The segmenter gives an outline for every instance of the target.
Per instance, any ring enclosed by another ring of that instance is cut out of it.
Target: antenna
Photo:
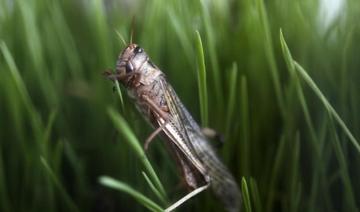
[[[135,23],[135,16],[132,17],[131,27],[130,42],[131,45],[133,42],[134,29]]]
[[[127,45],[125,40],[122,34],[117,30],[115,30],[115,31],[120,39],[124,45],[125,47]]]

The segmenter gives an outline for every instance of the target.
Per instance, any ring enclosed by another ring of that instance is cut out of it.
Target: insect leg
[[[152,133],[150,135],[146,140],[144,144],[144,149],[147,150],[150,143],[156,136],[158,134],[163,130],[164,130],[164,127],[168,124],[167,120],[166,122],[162,124]]]
[[[151,110],[155,111],[160,117],[161,118],[164,120],[162,124],[152,133],[150,135],[146,140],[144,145],[144,149],[147,150],[150,143],[155,137],[155,136],[161,132],[168,123],[168,115],[165,111],[168,109],[166,108],[162,108],[157,105],[151,98],[144,94],[141,97],[147,102]]]
[[[159,116],[165,120],[168,120],[168,115],[164,110],[164,108],[162,108],[155,103],[150,97],[144,94],[140,96],[147,102],[149,107],[156,112]]]

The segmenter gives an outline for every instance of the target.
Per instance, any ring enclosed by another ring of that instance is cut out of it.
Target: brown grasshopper
[[[171,86],[166,79],[164,73],[155,65],[150,61],[149,57],[142,48],[135,44],[129,44],[122,52],[117,61],[115,74],[107,73],[110,79],[120,81],[126,88],[130,97],[134,100],[137,108],[156,130],[145,141],[144,147],[146,150],[149,144],[159,133],[176,159],[177,163],[181,169],[186,183],[192,191],[187,195],[165,210],[171,211],[187,200],[209,187],[211,187],[217,198],[220,199],[227,211],[235,212],[240,210],[241,204],[241,195],[236,182],[231,174],[218,157],[215,151],[206,138],[198,125],[184,106]]]

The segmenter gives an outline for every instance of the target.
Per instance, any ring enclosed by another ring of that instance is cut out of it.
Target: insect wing
[[[162,80],[161,83],[163,88],[165,92],[165,98],[171,115],[170,116],[169,124],[166,125],[164,129],[165,134],[171,139],[180,150],[188,159],[198,170],[204,177],[207,182],[209,181],[209,177],[207,176],[207,172],[195,150],[190,139],[189,134],[192,135],[194,130],[190,125],[186,126],[189,123],[184,123],[184,116],[182,108],[183,106],[171,86],[167,84],[165,80]]]

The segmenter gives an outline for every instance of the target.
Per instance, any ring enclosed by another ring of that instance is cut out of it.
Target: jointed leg
[[[149,107],[153,110],[161,117],[165,120],[168,120],[168,114],[166,113],[164,108],[162,108],[155,103],[151,98],[144,94],[140,96],[142,97],[141,98],[147,102]]]
[[[150,98],[146,95],[141,95],[142,99],[147,102],[149,107],[159,115],[159,118],[162,118],[164,121],[164,123],[161,123],[159,127],[152,133],[150,135],[146,140],[144,145],[144,149],[147,150],[150,143],[156,136],[156,135],[160,133],[168,123],[168,115],[165,111],[167,110],[165,109],[160,107]]]
[[[145,140],[144,147],[145,151],[147,150],[150,143],[156,136],[158,134],[163,130],[164,130],[164,128],[168,123],[169,122],[164,122],[166,123],[161,124],[155,131],[151,133],[149,137]]]

